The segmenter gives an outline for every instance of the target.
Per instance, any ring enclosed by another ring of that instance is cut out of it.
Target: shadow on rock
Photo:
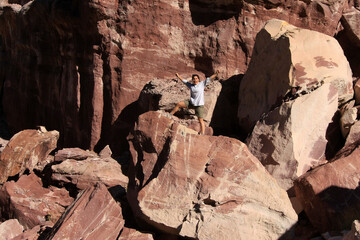
[[[231,18],[231,17],[239,15],[241,10],[243,6],[243,3],[239,1],[234,3],[233,2],[227,3],[224,1],[218,5],[216,5],[216,1],[210,1],[206,4],[204,1],[194,0],[189,0],[189,6],[193,23],[196,25],[203,25],[208,26],[215,22],[219,20],[226,20]]]
[[[241,131],[239,128],[237,116],[238,108],[238,103],[239,87],[244,75],[239,73],[239,75],[235,75],[224,81],[220,81],[222,85],[222,89],[218,98],[213,114],[210,124],[214,131],[214,135],[222,135],[237,138],[241,140],[245,140],[247,133]]]

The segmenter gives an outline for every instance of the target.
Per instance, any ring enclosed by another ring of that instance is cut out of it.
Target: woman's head
[[[198,74],[193,74],[192,77],[192,81],[194,84],[198,84],[200,82],[200,78]]]

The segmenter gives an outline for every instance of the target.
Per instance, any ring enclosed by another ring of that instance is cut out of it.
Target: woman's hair
[[[196,75],[200,81],[200,78],[198,74],[193,74],[192,77],[193,80]]]

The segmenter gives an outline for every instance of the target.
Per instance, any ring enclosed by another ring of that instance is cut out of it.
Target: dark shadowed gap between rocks
[[[346,57],[350,65],[353,75],[353,77],[360,77],[360,57],[359,59],[360,51],[360,47],[359,47],[352,43],[351,38],[350,40],[345,31],[346,30],[341,30],[343,31],[338,32],[336,36],[335,36],[344,52],[344,54]]]
[[[326,146],[325,152],[325,156],[327,160],[334,158],[334,157],[339,150],[343,147],[345,143],[345,139],[343,137],[341,133],[340,125],[340,121],[341,115],[339,111],[337,111],[334,115],[332,119],[331,123],[329,123],[325,136],[328,142]]]
[[[9,139],[13,136],[12,135],[9,130],[6,120],[6,118],[5,114],[3,110],[3,103],[1,100],[0,107],[0,138],[7,140],[11,140]],[[1,87],[0,95],[0,99],[3,99],[3,88]]]
[[[239,15],[243,6],[243,1],[229,1],[224,1],[221,3],[216,4],[216,1],[209,1],[193,0],[189,0],[189,6],[193,23],[196,25],[201,25],[208,26],[215,22],[219,20],[226,20]]]
[[[305,208],[305,213],[309,214],[308,217],[313,226],[320,232],[323,233],[329,231],[341,231],[345,229],[351,229],[352,222],[358,218],[360,214],[360,186],[354,189],[343,188],[336,186],[330,186],[319,193],[315,196],[311,202],[304,206]]]
[[[248,134],[247,132],[240,130],[237,117],[238,108],[238,104],[239,88],[244,75],[239,73],[239,75],[235,75],[226,80],[219,82],[222,84],[222,88],[217,100],[214,110],[210,125],[213,129],[215,137],[221,135],[236,138],[244,142]]]

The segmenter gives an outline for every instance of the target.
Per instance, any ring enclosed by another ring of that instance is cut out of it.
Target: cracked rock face
[[[164,231],[182,236],[200,239],[231,239],[233,235],[241,239],[249,239],[255,234],[262,239],[275,239],[285,233],[297,220],[297,216],[292,207],[286,193],[266,171],[259,161],[249,152],[245,144],[237,140],[225,137],[206,136],[199,136],[194,131],[163,116],[158,112],[149,112],[140,116],[134,131],[131,147],[133,162],[129,172],[128,198],[136,217]]]
[[[273,177],[276,178],[280,186],[287,190],[293,186],[293,180],[308,171],[309,169],[326,162],[325,157],[326,148],[328,141],[326,137],[328,127],[331,122],[337,109],[338,101],[338,95],[337,91],[331,84],[327,83],[309,94],[301,96],[289,102],[285,102],[279,107],[273,110],[261,120],[257,122],[252,133],[248,139],[247,144],[251,153],[258,158]]]
[[[338,91],[340,104],[350,100],[353,96],[352,73],[348,62],[339,44],[336,39],[327,35],[317,32],[299,28],[289,24],[284,21],[274,19],[267,22],[264,27],[257,35],[251,62],[239,88],[239,101],[238,116],[240,126],[245,130],[250,131],[263,113],[267,113],[272,109],[279,104],[292,87],[296,87],[301,89],[301,91],[307,91],[322,82],[327,83],[331,83]]]
[[[116,202],[103,184],[99,183],[94,186],[90,187],[79,193],[75,201],[69,206],[61,217],[54,226],[46,239],[106,239],[104,240],[116,239],[118,238],[125,223],[120,205]]]

